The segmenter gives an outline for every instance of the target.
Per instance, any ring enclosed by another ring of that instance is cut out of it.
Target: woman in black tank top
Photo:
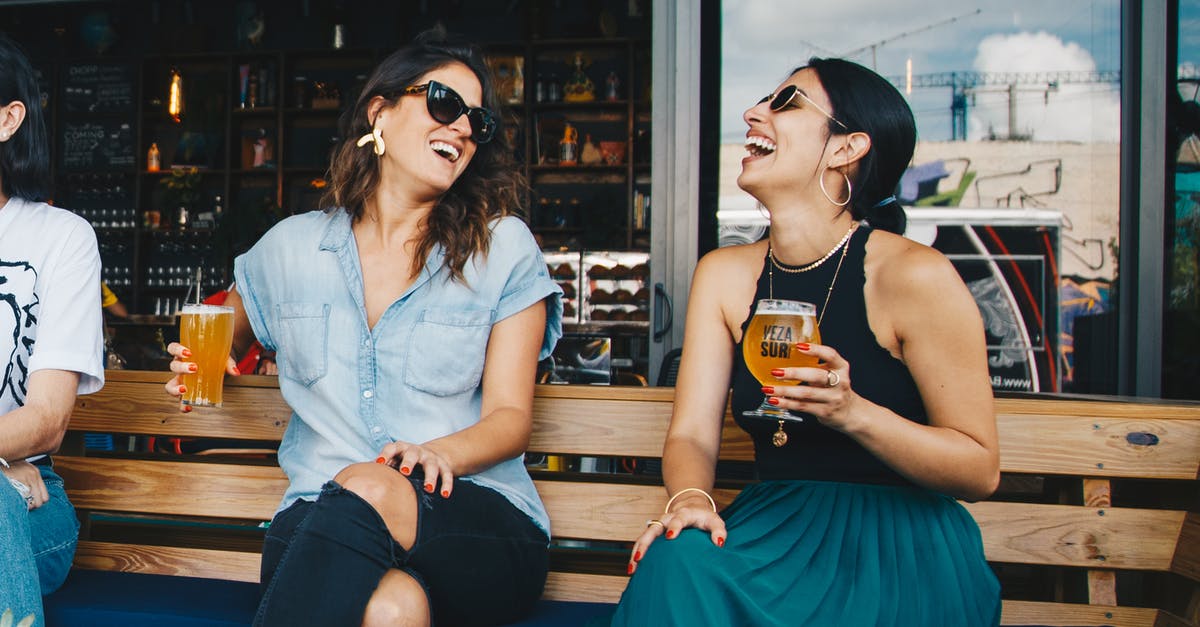
[[[997,439],[981,318],[972,298],[950,263],[934,250],[902,238],[905,214],[891,194],[912,157],[916,135],[911,110],[893,86],[870,70],[840,59],[812,59],[744,115],[749,128],[739,186],[756,197],[771,214],[768,240],[711,252],[697,266],[689,303],[683,357],[662,465],[669,498],[665,511],[635,542],[629,568],[635,572],[612,621],[612,625],[998,625],[1000,604],[998,584],[984,558],[978,526],[956,499],[985,499],[999,482]],[[743,341],[757,347],[766,337],[745,337],[758,302],[767,298],[813,302],[820,322],[821,344],[792,343],[787,349],[820,359],[819,367],[788,367],[772,372],[778,381],[756,381],[742,360]],[[734,416],[754,440],[758,480],[720,513],[710,497],[728,389],[732,388]],[[802,417],[799,422],[742,415],[764,398]]]

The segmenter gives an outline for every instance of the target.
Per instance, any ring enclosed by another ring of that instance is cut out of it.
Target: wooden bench
[[[1200,404],[1038,398],[997,400],[1003,479],[1000,497],[966,505],[980,525],[987,555],[1004,583],[1004,625],[1194,625],[1200,612],[1200,596],[1193,595],[1200,577],[1200,521],[1195,513],[1200,459]],[[163,374],[111,371],[102,392],[78,398],[69,444],[54,460],[84,521],[75,567],[255,582],[258,578],[257,524],[270,520],[287,481],[272,459],[249,456],[100,453],[78,446],[83,433],[200,438],[255,442],[280,440],[291,414],[270,377],[244,376],[227,384],[225,407],[182,414],[162,390]],[[556,549],[544,597],[550,600],[616,602],[626,582],[627,544],[662,507],[666,497],[659,477],[648,474],[604,474],[533,471],[538,489],[549,511],[556,539],[584,540]],[[531,451],[564,455],[654,459],[659,457],[671,411],[672,388],[538,386]],[[750,461],[753,452],[747,437],[727,419],[721,457],[736,464]],[[722,481],[715,497],[727,504],[743,483]],[[163,521],[187,521],[189,531],[172,537]],[[248,532],[222,541],[221,530]],[[1016,500],[997,500],[1012,492]]]

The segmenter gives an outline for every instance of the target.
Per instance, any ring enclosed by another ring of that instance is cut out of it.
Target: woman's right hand
[[[646,553],[652,543],[660,537],[665,535],[667,541],[677,538],[683,529],[691,527],[704,530],[709,532],[712,542],[719,547],[723,547],[727,536],[725,521],[715,512],[707,499],[699,495],[685,497],[681,496],[674,504],[671,511],[662,515],[659,519],[649,521],[646,528],[634,543],[628,568],[628,574],[632,575],[636,570],[637,564]]]
[[[191,350],[176,342],[172,342],[167,346],[167,351],[173,358],[170,364],[170,369],[175,375],[164,385],[167,393],[175,397],[180,397],[187,391],[182,381],[182,375],[195,373],[198,367],[194,362],[186,361],[191,355]],[[236,362],[232,357],[227,358],[226,373],[235,376],[241,375]],[[191,406],[181,404],[180,412],[191,412]]]

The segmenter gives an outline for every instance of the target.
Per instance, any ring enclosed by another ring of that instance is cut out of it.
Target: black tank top
[[[838,275],[820,323],[822,343],[833,347],[850,363],[852,389],[860,396],[917,423],[928,424],[927,416],[916,386],[906,366],[878,344],[868,325],[864,294],[865,278],[864,268],[865,246],[872,230],[863,225],[851,237],[841,269],[837,272],[840,253],[834,255],[819,267],[803,273],[773,272],[774,298],[812,302],[820,315],[835,271]],[[778,421],[743,417],[742,412],[758,406],[762,399],[761,385],[746,368],[738,342],[732,379],[732,407],[736,421],[753,438],[756,454],[756,470],[760,480],[801,479],[908,485],[912,484],[849,437],[823,425],[813,416],[807,414],[803,423],[788,422],[783,425],[789,439],[783,447],[772,446],[772,435],[778,428]],[[771,297],[769,260],[766,255],[749,315],[742,325],[743,337],[759,299]]]

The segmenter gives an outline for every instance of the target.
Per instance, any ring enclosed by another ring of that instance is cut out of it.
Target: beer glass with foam
[[[819,360],[815,357],[801,353],[794,347],[798,343],[820,343],[820,339],[815,306],[806,302],[777,299],[762,299],[757,302],[756,313],[750,322],[743,340],[743,357],[749,371],[763,386],[796,385],[799,381],[778,379],[771,374],[772,369],[792,367],[818,367]],[[763,400],[758,408],[744,412],[743,416],[785,420],[802,421],[801,417],[781,408],[770,405],[767,401],[768,395]]]
[[[191,361],[197,365],[197,372],[182,375],[182,381],[186,391],[182,398],[183,405],[200,406],[222,406],[223,380],[227,362],[230,356],[233,333],[233,308],[224,306],[195,304],[184,306],[180,313],[180,343],[192,352]]]

